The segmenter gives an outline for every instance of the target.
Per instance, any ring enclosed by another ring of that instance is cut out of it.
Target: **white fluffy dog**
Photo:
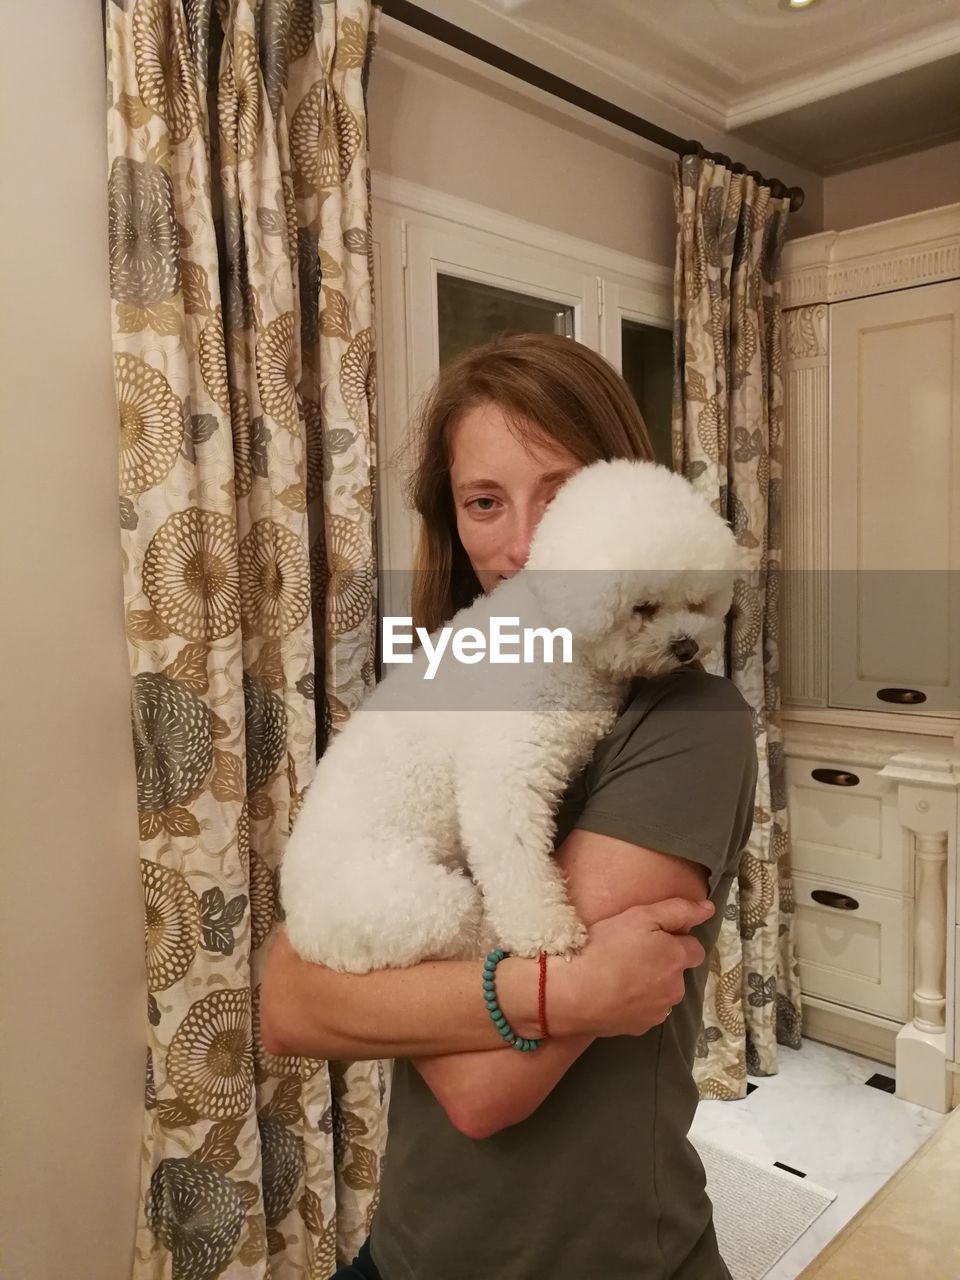
[[[586,932],[566,896],[563,875],[554,858],[555,810],[569,782],[612,728],[634,677],[665,674],[705,654],[719,641],[730,602],[738,553],[730,528],[682,477],[653,464],[621,460],[591,464],[566,481],[541,519],[525,569],[455,616],[449,626],[456,632],[468,627],[487,637],[492,618],[507,618],[526,627],[566,628],[572,638],[572,660],[468,665],[447,653],[432,679],[425,676],[433,664],[423,648],[387,676],[331,743],[309,788],[282,861],[281,892],[290,942],[302,957],[345,972],[407,966],[428,958],[476,958],[497,944],[515,955],[568,954],[586,942]]]

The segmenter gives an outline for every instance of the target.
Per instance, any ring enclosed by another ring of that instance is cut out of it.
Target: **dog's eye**
[[[659,607],[657,604],[643,602],[633,605],[633,614],[643,618],[649,618],[654,616],[657,612]]]
[[[705,601],[688,602],[688,610],[694,612],[704,612],[707,606]]]

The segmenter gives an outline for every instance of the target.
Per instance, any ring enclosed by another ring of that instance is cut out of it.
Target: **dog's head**
[[[731,529],[687,481],[667,468],[648,462],[617,460],[592,464],[574,475],[558,492],[538,526],[524,572],[552,627],[568,627],[579,659],[616,678],[664,674],[700,659],[721,641],[724,619],[731,605],[735,571],[744,566]]]

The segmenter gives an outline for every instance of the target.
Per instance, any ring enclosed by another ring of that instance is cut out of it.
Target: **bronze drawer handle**
[[[876,694],[877,698],[886,702],[907,705],[914,705],[922,703],[927,700],[926,694],[919,690],[904,688],[889,687],[878,690]]]
[[[811,776],[816,781],[836,786],[851,787],[858,785],[860,781],[859,776],[849,771],[827,768],[817,768],[812,770]]]
[[[840,910],[851,911],[859,909],[859,902],[851,896],[835,891],[819,889],[812,891],[811,896],[814,901],[821,905]]]

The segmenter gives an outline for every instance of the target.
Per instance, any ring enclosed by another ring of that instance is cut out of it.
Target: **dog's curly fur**
[[[429,958],[475,958],[497,944],[515,955],[566,954],[582,946],[587,934],[566,896],[563,876],[554,859],[555,811],[567,785],[615,723],[633,677],[662,675],[710,651],[720,639],[739,557],[731,529],[683,478],[656,464],[621,460],[591,464],[562,486],[539,524],[525,569],[453,617],[449,626],[488,632],[491,617],[519,618],[523,626],[566,627],[573,637],[573,663],[466,666],[447,659],[428,683],[423,651],[381,683],[327,749],[291,834],[281,868],[281,891],[289,940],[302,957],[345,972],[407,966]]]

